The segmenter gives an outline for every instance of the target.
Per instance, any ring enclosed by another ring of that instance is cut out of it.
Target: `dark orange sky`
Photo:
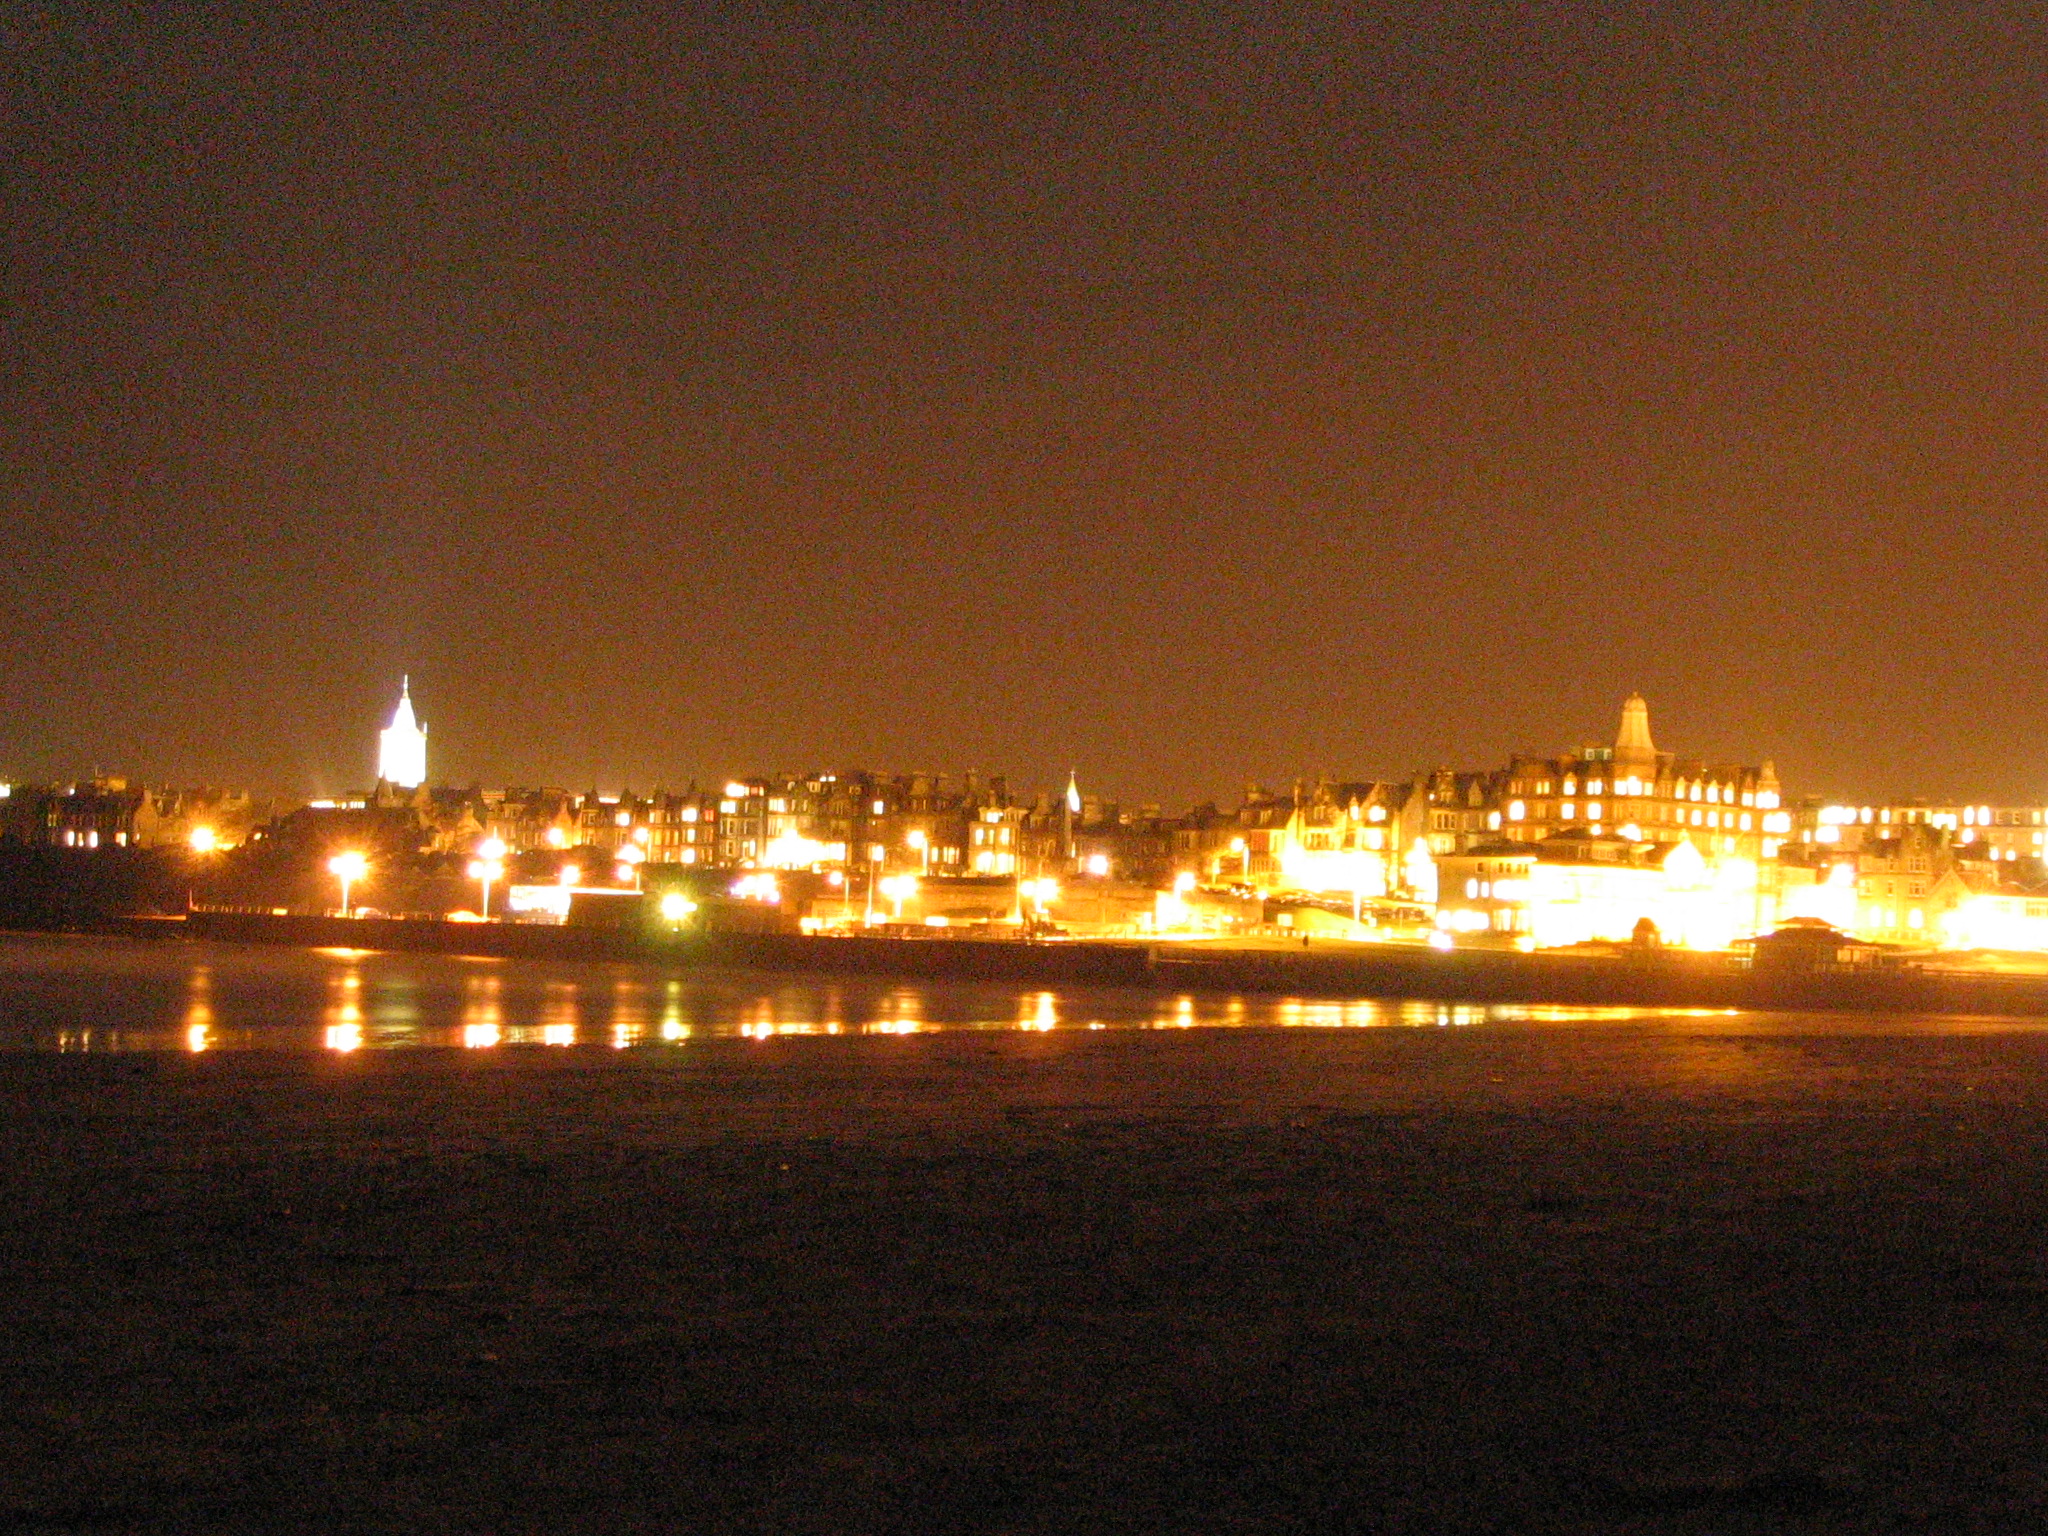
[[[440,775],[613,787],[789,766],[969,766],[1171,803],[1308,772],[1375,777],[1605,737],[1628,690],[1648,693],[1661,747],[1779,764],[1793,790],[2048,799],[2044,471],[2048,24],[1932,6],[1405,6],[1210,5],[1061,7],[1055,21],[994,7],[602,7],[370,7],[304,21],[6,6],[0,277],[0,778],[127,772],[331,792],[369,777],[372,733],[409,670]]]

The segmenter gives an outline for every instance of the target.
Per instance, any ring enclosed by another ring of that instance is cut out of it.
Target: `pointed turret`
[[[1614,775],[1618,778],[1624,775],[1655,777],[1658,755],[1650,731],[1647,703],[1640,693],[1632,693],[1624,703],[1614,751]]]

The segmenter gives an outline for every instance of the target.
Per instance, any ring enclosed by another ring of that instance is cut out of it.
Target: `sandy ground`
[[[2048,1034],[1603,1025],[1422,1031],[1074,1033],[710,1042],[660,1051],[0,1059],[1,1531],[1598,1531],[2025,1531],[2048,1523]]]

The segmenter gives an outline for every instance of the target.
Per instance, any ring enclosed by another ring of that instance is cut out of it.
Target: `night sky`
[[[0,779],[126,774],[326,794],[369,781],[373,736],[410,671],[438,778],[620,788],[788,767],[972,767],[1172,805],[1305,775],[1381,777],[1611,738],[1621,698],[1645,691],[1661,748],[1733,760],[1774,757],[1793,791],[2048,800],[2048,374],[2048,23],[1938,5],[1236,6],[327,7],[292,22],[249,9],[1,4]]]

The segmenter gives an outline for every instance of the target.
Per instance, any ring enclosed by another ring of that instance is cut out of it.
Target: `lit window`
[[[1525,803],[1520,799],[1511,801],[1508,807],[1507,814],[1510,821],[1518,822],[1524,819],[1526,811]]]
[[[1568,821],[1574,819],[1576,807],[1573,802],[1566,801],[1561,804],[1560,813],[1561,819]]]
[[[1596,821],[1600,819],[1602,814],[1600,802],[1594,801],[1588,803],[1587,812],[1588,818]]]

